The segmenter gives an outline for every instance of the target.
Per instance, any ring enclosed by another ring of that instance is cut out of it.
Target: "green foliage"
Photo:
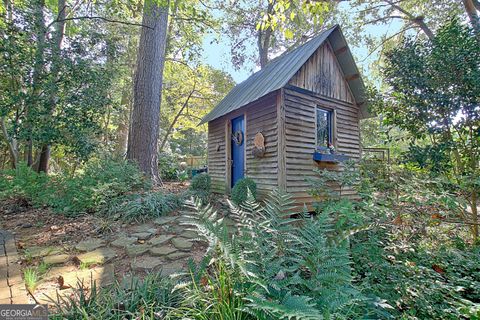
[[[134,164],[124,161],[118,161],[107,159],[94,160],[86,164],[84,171],[76,177],[62,175],[48,177],[42,173],[37,173],[22,163],[17,169],[4,171],[0,177],[0,195],[1,199],[10,198],[22,198],[37,206],[50,206],[57,212],[69,215],[74,215],[82,213],[91,213],[96,211],[112,199],[128,192],[148,188],[148,182]]]
[[[246,201],[248,196],[249,191],[250,192],[255,200],[257,193],[257,188],[256,184],[254,180],[248,177],[246,177],[237,181],[233,188],[231,193],[232,201],[236,204],[240,204]]]
[[[158,274],[149,274],[142,280],[135,277],[127,278],[111,287],[98,290],[95,283],[90,283],[87,290],[86,284],[79,283],[72,297],[64,298],[60,296],[54,297],[49,297],[51,301],[55,306],[55,312],[49,317],[52,319],[66,319],[70,320],[83,319],[95,319],[110,320],[134,317],[133,318],[153,319],[161,317],[163,319],[177,319],[174,315],[177,311],[173,308],[178,308],[184,299],[180,291],[174,288],[175,283],[167,278],[162,277]]]
[[[392,89],[385,98],[385,103],[379,106],[379,110],[384,116],[385,124],[397,126],[409,132],[414,143],[429,141],[424,149],[412,147],[410,160],[417,162],[420,167],[430,169],[434,173],[442,173],[448,175],[451,181],[455,181],[473,209],[468,219],[474,222],[471,236],[476,242],[479,238],[478,215],[477,209],[480,190],[478,160],[480,156],[480,145],[478,141],[478,130],[480,123],[480,115],[478,111],[480,86],[480,70],[477,65],[480,58],[480,48],[475,30],[457,19],[451,19],[442,26],[433,38],[428,41],[410,39],[387,53],[386,65],[384,69],[385,82]],[[464,184],[465,180],[473,183]]]
[[[26,268],[24,271],[24,278],[25,286],[29,292],[34,293],[35,290],[38,284],[38,276],[36,271],[32,268]]]
[[[192,180],[190,187],[190,190],[195,191],[203,191],[209,193],[211,190],[211,177],[206,173],[202,173],[193,177]]]
[[[0,171],[0,199],[17,198],[29,200],[33,205],[40,206],[46,204],[53,195],[52,180],[43,173],[37,173],[30,168],[24,163],[20,163],[16,169]]]
[[[430,145],[424,146],[424,147],[412,144],[409,147],[408,151],[403,154],[401,158],[403,162],[412,164],[417,166],[421,169],[423,169],[434,174],[447,174],[452,168],[452,163],[450,155],[450,148],[448,144],[442,143],[443,144]]]
[[[343,171],[336,171],[325,169],[317,169],[313,170],[318,174],[315,178],[309,178],[307,179],[311,185],[311,189],[309,191],[311,195],[318,199],[330,200],[333,199],[339,199],[342,197],[342,193],[346,187],[354,187],[358,182],[359,176],[359,172],[357,168],[357,164],[352,160],[348,160],[343,165]]]
[[[356,213],[363,220],[358,223],[348,223],[346,227],[353,226],[354,235],[350,237],[351,253],[356,284],[371,300],[371,305],[381,318],[386,318],[385,311],[395,318],[410,319],[457,319],[468,315],[474,320],[478,311],[478,296],[479,266],[474,262],[479,253],[479,248],[470,246],[461,238],[467,238],[470,225],[464,223],[466,205],[463,199],[451,191],[457,190],[448,180],[417,169],[392,167],[386,175],[378,175],[373,172],[365,172],[373,167],[361,165],[362,176],[369,188],[365,188],[364,200],[355,206]],[[354,227],[361,224],[367,227]]]
[[[351,310],[361,296],[353,287],[348,252],[348,243],[340,239],[332,241],[333,235],[327,235],[331,225],[321,217],[317,219],[309,219],[293,210],[293,201],[291,196],[278,192],[273,192],[263,208],[250,195],[239,208],[232,204],[229,217],[235,221],[236,225],[233,230],[229,229],[223,220],[209,205],[203,206],[198,202],[192,204],[197,212],[189,217],[189,223],[210,243],[207,252],[211,254],[218,269],[227,266],[233,292],[244,299],[245,307],[241,318],[246,318],[249,313],[253,319],[318,319],[324,316],[334,318],[347,318],[352,315]],[[197,283],[195,279],[204,279],[196,276],[192,285],[196,292],[208,289],[201,286],[201,280]],[[206,272],[202,275],[208,279],[210,272]],[[211,295],[209,302],[214,303]],[[300,218],[291,218],[296,214]]]
[[[184,201],[184,195],[166,194],[159,192],[148,192],[140,194],[131,194],[116,198],[109,202],[102,210],[102,214],[112,218],[117,218],[129,222],[133,221],[140,222],[166,215],[181,207]]]
[[[161,153],[158,158],[159,164],[159,170],[162,180],[170,181],[174,181],[178,179],[179,179],[180,168],[179,165],[179,160],[175,155],[167,153]]]

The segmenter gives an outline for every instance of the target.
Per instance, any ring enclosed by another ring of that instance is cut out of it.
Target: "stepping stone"
[[[149,240],[148,243],[154,246],[157,246],[167,242],[175,236],[173,235],[161,235],[156,237],[155,237]]]
[[[147,252],[151,247],[151,245],[147,244],[132,244],[125,247],[125,248],[129,257],[135,257],[143,254]]]
[[[149,224],[145,224],[137,226],[136,226],[132,228],[133,232],[136,233],[145,233],[143,232],[154,234],[158,231],[157,230],[153,225]]]
[[[176,220],[179,217],[173,216],[167,216],[163,217],[160,217],[154,220],[154,223],[160,225],[162,225],[170,223]]]
[[[98,248],[102,247],[106,245],[105,241],[103,239],[93,238],[92,239],[88,239],[80,242],[75,246],[75,249],[79,251],[84,252],[92,251]]]
[[[186,231],[186,227],[182,226],[179,226],[175,225],[174,227],[173,225],[171,229],[170,229],[173,233],[180,234]]]
[[[69,286],[73,288],[77,288],[79,282],[83,282],[86,287],[89,287],[94,280],[98,288],[104,286],[115,283],[114,274],[114,267],[111,263],[107,265],[101,266],[90,269],[75,271],[77,272],[69,272],[61,274],[57,273],[57,278],[60,274],[64,279],[64,285]]]
[[[54,265],[59,264],[63,264],[69,261],[70,257],[69,255],[65,254],[61,254],[59,255],[45,256],[47,257],[43,258],[43,262],[47,264]]]
[[[168,276],[175,273],[180,272],[183,268],[183,264],[180,262],[176,261],[164,265],[162,266],[161,275],[164,276]]]
[[[191,248],[193,245],[194,244],[190,241],[186,239],[182,238],[173,238],[171,241],[174,246],[178,249],[183,250],[183,251],[191,249]]]
[[[30,247],[25,250],[25,255],[29,255],[33,258],[42,257],[50,255],[53,255],[61,253],[61,249],[54,247],[49,247],[33,246],[35,247]],[[10,258],[9,261],[11,262]]]
[[[90,263],[95,264],[102,264],[116,257],[116,253],[113,249],[109,248],[101,248],[93,251],[82,254],[77,256],[78,259],[82,262],[86,264]]]
[[[125,235],[118,237],[117,239],[111,242],[111,246],[120,248],[124,248],[137,242],[137,239],[133,237],[128,237]]]
[[[167,254],[167,259],[170,260],[176,260],[188,257],[190,256],[190,254],[185,252],[175,252],[168,255]]]
[[[132,261],[131,265],[132,269],[136,270],[137,271],[141,270],[150,271],[161,266],[164,262],[162,259],[155,257],[146,256],[139,259],[135,261]]]
[[[150,249],[149,251],[151,255],[156,256],[163,256],[168,255],[177,251],[177,249],[166,246],[162,246],[160,247],[155,247]]]
[[[146,232],[138,232],[140,233],[135,233],[131,234],[131,236],[138,239],[139,240],[148,240],[153,234],[154,233]]]
[[[185,231],[178,235],[184,238],[191,239],[198,238],[199,236],[197,232],[189,230]]]

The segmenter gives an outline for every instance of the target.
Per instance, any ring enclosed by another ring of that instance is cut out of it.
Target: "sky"
[[[235,70],[232,65],[228,38],[227,36],[220,37],[218,42],[214,41],[216,35],[209,35],[204,40],[203,45],[204,53],[203,58],[204,62],[218,69],[225,71],[230,74],[237,83],[239,83],[246,79],[252,73],[248,70],[254,69],[257,71],[258,67],[251,65],[244,66],[241,70]],[[368,50],[364,47],[356,47],[350,44],[350,48],[358,65],[360,70],[364,70],[363,73],[364,78],[369,76],[369,67],[378,57],[378,51],[370,55]],[[392,21],[388,26],[370,26],[365,29],[365,32],[371,35],[378,36],[385,34],[392,34],[400,30],[401,24],[397,21]],[[340,4],[342,10],[351,10],[348,3],[346,2]],[[257,49],[253,47],[247,48],[250,53]]]

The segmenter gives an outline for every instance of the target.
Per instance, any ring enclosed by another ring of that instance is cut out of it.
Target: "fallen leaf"
[[[435,264],[433,265],[432,266],[433,270],[440,274],[444,274],[445,273],[444,269],[439,266]]]
[[[398,225],[402,225],[403,221],[400,215],[399,215],[394,219],[393,224]]]
[[[68,289],[72,287],[68,285],[65,285],[63,276],[59,276],[57,279],[57,283],[59,284],[60,290]]]

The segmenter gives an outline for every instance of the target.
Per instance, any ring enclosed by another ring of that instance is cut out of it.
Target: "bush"
[[[118,218],[127,222],[134,221],[140,222],[166,215],[171,212],[179,208],[183,205],[184,196],[175,194],[164,194],[160,192],[149,192],[142,194],[132,194],[121,197],[119,197],[108,203],[102,211],[102,213],[110,217]]]
[[[209,194],[211,190],[211,177],[206,173],[202,173],[193,177],[192,180],[190,187],[190,190],[204,192]]]
[[[149,189],[148,181],[135,165],[126,161],[116,161],[108,159],[89,161],[81,174],[73,177],[65,175],[51,176],[35,172],[23,163],[15,170],[10,170],[3,172],[0,181],[0,198],[22,198],[36,206],[50,206],[54,211],[70,215],[95,212],[109,201],[128,192]]]
[[[257,189],[256,184],[251,178],[245,177],[247,178],[240,179],[235,185],[232,190],[231,198],[235,204],[240,204],[246,201],[246,200],[248,196],[248,191],[249,189],[253,196],[256,200],[256,194]]]
[[[204,263],[195,269],[191,278],[195,282],[186,288],[189,300],[198,302],[196,311],[201,310],[206,319],[220,319],[225,314],[230,314],[234,311],[237,319],[344,319],[367,318],[353,313],[353,307],[360,304],[361,295],[352,285],[352,280],[348,242],[331,235],[332,224],[322,216],[317,219],[308,218],[304,215],[292,210],[294,200],[290,195],[274,191],[266,201],[266,206],[261,206],[250,195],[240,208],[232,206],[229,216],[236,224],[231,230],[221,217],[226,214],[218,214],[210,205],[204,206],[197,202],[192,205],[196,212],[186,217],[186,221],[197,229],[198,234],[207,241],[209,245]],[[196,318],[195,313],[185,318]],[[205,263],[208,267],[204,271]]]
[[[70,297],[50,297],[51,301],[54,305],[54,310],[48,319],[68,320],[85,319],[100,319],[104,320],[125,319],[178,319],[175,317],[176,309],[180,307],[184,298],[179,290],[174,290],[175,282],[166,277],[162,277],[159,273],[153,273],[148,275],[142,280],[136,277],[126,278],[121,282],[107,288],[101,289],[97,289],[95,282],[87,284],[79,283]]]
[[[39,206],[46,205],[51,197],[55,195],[55,190],[52,189],[53,180],[43,173],[37,173],[34,171],[24,163],[20,163],[16,169],[5,170],[0,173],[0,199],[12,199],[12,198],[25,200],[35,206]]]
[[[159,170],[162,180],[170,181],[174,181],[179,179],[179,174],[180,170],[179,166],[179,162],[178,158],[174,155],[166,153],[161,153],[159,156],[158,165],[159,163]]]

